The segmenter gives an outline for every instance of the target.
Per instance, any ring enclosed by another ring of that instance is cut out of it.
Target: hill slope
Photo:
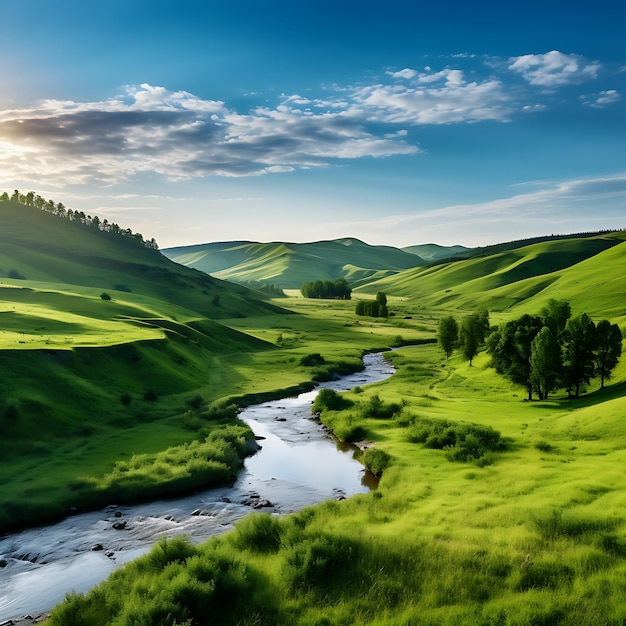
[[[444,259],[449,259],[464,254],[469,253],[471,249],[461,245],[449,246],[443,246],[432,243],[427,244],[421,244],[402,248],[401,250],[417,255],[425,261],[429,262],[433,262]]]
[[[548,241],[484,256],[405,271],[393,277],[387,277],[360,287],[358,291],[369,293],[383,291],[390,295],[408,297],[430,306],[464,308],[480,306],[495,310],[526,306],[533,308],[550,297],[569,300],[575,310],[585,310],[592,314],[596,311],[605,315],[620,316],[625,314],[623,303],[626,290],[622,279],[626,262],[626,232],[617,232],[589,237]]]
[[[160,450],[198,436],[185,425],[184,415],[189,394],[200,394],[209,401],[229,393],[240,376],[229,360],[273,349],[275,345],[224,325],[219,320],[253,316],[257,319],[283,313],[282,309],[260,299],[244,287],[229,284],[173,262],[133,237],[109,232],[34,208],[7,201],[0,203],[0,439],[0,484],[4,485],[0,499],[0,528],[64,512],[73,493],[67,486],[81,475],[89,475],[110,469],[114,462],[131,452]]]
[[[290,243],[220,242],[164,249],[162,253],[177,262],[195,268],[219,278],[241,282],[263,282],[276,284],[282,288],[299,288],[303,282],[315,280],[334,280],[344,277],[353,285],[359,284],[375,276],[390,275],[409,268],[424,264],[423,260],[415,255],[390,246],[372,246],[356,239],[342,239],[309,243]]]

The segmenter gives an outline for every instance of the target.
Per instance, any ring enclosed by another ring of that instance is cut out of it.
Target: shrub
[[[131,404],[132,400],[132,396],[128,393],[126,392],[120,396],[120,401],[123,406],[128,406]]]
[[[100,298],[104,301],[109,301],[111,300],[111,296],[107,293],[106,292],[102,292],[100,296]]]
[[[352,403],[348,400],[340,395],[337,391],[327,388],[322,388],[316,396],[312,406],[312,412],[318,414],[326,410],[341,410],[349,407]]]
[[[362,455],[361,460],[363,463],[375,476],[380,477],[385,469],[389,466],[391,459],[390,455],[383,451],[377,448],[368,448]]]
[[[217,403],[209,407],[199,415],[206,420],[232,420],[236,418],[239,410],[238,406],[234,403],[225,401],[223,402]]]
[[[204,400],[202,396],[198,394],[191,398],[186,401],[187,405],[194,409],[199,409],[204,401]]]
[[[312,353],[304,356],[300,359],[300,365],[307,367],[313,367],[321,365],[325,363],[325,358],[318,353]]]
[[[260,552],[270,552],[278,550],[281,544],[281,527],[279,518],[266,513],[250,514],[234,525],[237,532],[236,544],[243,549],[249,549]]]
[[[27,278],[15,269],[11,269],[8,273],[8,277],[13,279],[17,279],[24,280]]]
[[[158,396],[154,390],[150,389],[145,392],[142,398],[146,401],[152,402],[156,402],[158,400]]]
[[[115,284],[113,288],[118,291],[126,292],[128,293],[132,292],[131,288],[124,284]]]
[[[368,403],[364,405],[361,411],[362,418],[369,418],[388,419],[401,411],[403,405],[396,403],[386,403],[381,400],[379,396],[375,393],[370,399]]]
[[[491,457],[488,453],[506,450],[506,444],[499,432],[488,426],[467,423],[453,422],[445,420],[431,420],[421,419],[415,421],[409,432],[407,439],[413,443],[422,443],[426,448],[446,450],[448,459],[452,461],[462,462],[479,461],[483,460],[482,465],[490,463]]]

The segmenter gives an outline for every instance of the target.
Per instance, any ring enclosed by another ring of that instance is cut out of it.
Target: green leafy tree
[[[300,290],[303,296],[307,298],[318,298],[323,299],[330,298],[351,299],[351,289],[346,280],[342,278],[335,281],[325,281],[319,280],[303,283]]]
[[[459,336],[458,324],[456,320],[452,315],[439,319],[437,334],[437,338],[440,345],[444,352],[447,360],[455,349]]]
[[[540,400],[544,400],[548,398],[548,394],[556,388],[562,366],[561,347],[558,340],[549,327],[544,326],[531,342],[530,371],[531,382],[534,388],[537,392]]]
[[[478,353],[480,347],[484,341],[484,325],[479,313],[474,313],[464,318],[459,333],[459,344],[463,355],[465,359],[469,360],[470,367],[472,365],[473,359]]]
[[[499,373],[505,376],[515,384],[523,386],[528,391],[528,400],[532,400],[533,385],[531,377],[531,348],[532,342],[543,326],[540,317],[526,314],[518,319],[507,322],[502,329],[492,334],[488,342],[488,351],[492,357],[492,364]]]
[[[564,332],[564,382],[570,396],[578,397],[582,385],[589,383],[595,372],[596,326],[585,312],[577,317],[570,320]]]
[[[597,373],[601,378],[601,388],[604,387],[605,380],[610,378],[612,371],[618,363],[622,350],[622,332],[617,324],[612,324],[606,319],[599,322],[596,328],[595,368]]]
[[[567,323],[571,316],[571,309],[570,304],[566,301],[561,301],[554,299],[550,299],[545,307],[541,309],[540,316],[542,323],[550,329],[555,337],[559,337],[566,327]]]

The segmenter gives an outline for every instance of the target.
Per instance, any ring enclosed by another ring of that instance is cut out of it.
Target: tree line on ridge
[[[97,216],[86,215],[83,211],[79,211],[66,208],[62,202],[56,203],[52,200],[46,200],[42,197],[34,192],[30,191],[25,194],[20,193],[19,190],[15,190],[10,197],[7,192],[0,194],[0,202],[7,202],[11,201],[22,205],[36,208],[50,213],[59,217],[95,228],[100,231],[132,238],[136,240],[148,249],[158,250],[158,245],[155,239],[144,240],[142,233],[135,233],[129,228],[124,229],[114,222],[109,222],[106,218],[102,220]]]

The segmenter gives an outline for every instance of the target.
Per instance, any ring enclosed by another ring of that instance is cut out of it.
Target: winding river
[[[251,426],[262,448],[246,461],[233,486],[212,489],[185,497],[132,506],[110,506],[102,510],[69,517],[59,523],[0,537],[0,624],[18,616],[46,611],[59,602],[71,591],[84,592],[105,578],[118,567],[144,553],[162,536],[184,535],[196,543],[231,529],[235,522],[254,509],[284,514],[332,498],[339,499],[368,491],[373,485],[373,477],[353,458],[354,448],[337,443],[311,415],[311,404],[320,387],[329,387],[339,391],[383,380],[392,375],[394,370],[381,353],[365,354],[363,371],[321,385],[316,390],[291,398],[249,406],[239,416]]]

